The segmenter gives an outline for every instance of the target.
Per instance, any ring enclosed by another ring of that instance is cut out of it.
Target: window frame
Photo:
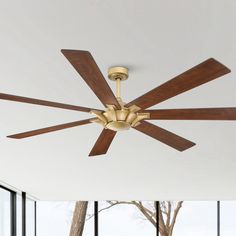
[[[15,192],[12,190],[2,185],[0,185],[0,189],[4,189],[2,190],[6,191],[10,193],[10,200],[9,198],[10,202],[10,235],[12,236],[16,236],[16,218],[17,220],[16,215],[16,192]]]
[[[17,192],[7,187],[0,184],[0,189],[2,189],[10,193],[10,235],[13,236],[17,236]],[[22,236],[29,236],[27,235],[26,234],[26,223],[27,225],[26,216],[26,204],[27,196],[25,192],[21,192],[22,204],[21,217],[22,215]],[[37,234],[37,206],[36,201],[32,200],[34,201],[34,236],[38,235]]]

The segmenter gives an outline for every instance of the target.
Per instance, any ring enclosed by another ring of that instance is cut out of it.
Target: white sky
[[[128,236],[132,235],[139,236],[155,236],[155,229],[148,221],[143,220],[141,216],[133,206],[117,206],[108,210],[101,212],[99,216],[99,236]],[[175,227],[174,236],[217,236],[216,227],[216,202],[184,202],[183,206],[181,210]],[[74,204],[73,202],[38,202],[38,236],[50,236],[54,235],[61,236],[69,236],[70,225]],[[222,202],[221,215],[221,234],[225,236],[231,236],[236,235],[236,221],[234,215],[236,208],[236,202]],[[90,236],[94,235],[93,222],[93,218],[92,220],[87,221],[85,227],[83,236]],[[88,211],[92,212],[93,202],[89,207]]]

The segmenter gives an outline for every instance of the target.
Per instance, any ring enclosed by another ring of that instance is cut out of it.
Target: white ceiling
[[[211,107],[236,106],[236,0],[183,0],[179,1],[165,0],[126,0],[113,1],[109,0],[35,1],[28,0],[16,1],[6,1],[0,0],[0,92],[84,106],[102,108],[98,100],[60,52],[61,48],[89,50],[93,55],[105,76],[109,65],[124,65],[130,68],[130,79],[122,84],[122,92],[125,102],[131,100],[210,57],[215,58],[231,68],[232,73],[212,82],[161,103],[158,107],[165,108],[196,107]],[[102,128],[94,124],[43,135],[23,140],[13,140],[5,138],[6,135],[86,118],[88,114],[67,110],[0,101],[0,180],[43,200],[114,199],[174,199],[195,200],[236,199],[236,150],[235,146],[236,134],[236,122],[200,121],[159,121],[155,123],[198,144],[191,149],[180,153],[134,130],[119,133],[113,143],[107,155],[95,158],[87,157]],[[114,89],[114,83],[108,82]]]

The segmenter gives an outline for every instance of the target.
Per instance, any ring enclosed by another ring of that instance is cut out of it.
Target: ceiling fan
[[[89,155],[94,156],[107,153],[109,147],[117,132],[117,131],[126,130],[132,128],[149,136],[179,151],[183,151],[190,148],[196,144],[166,130],[146,121],[147,120],[236,120],[236,108],[232,107],[226,108],[197,108],[175,109],[164,109],[146,110],[150,107],[191,89],[213,80],[230,72],[229,69],[215,59],[211,58],[157,87],[128,103],[124,103],[121,98],[120,91],[120,83],[128,78],[128,69],[124,67],[113,67],[108,70],[108,78],[116,82],[116,96],[115,96],[98,67],[90,52],[79,50],[60,50],[107,109],[102,110],[36,99],[6,94],[0,93],[0,99],[46,106],[78,111],[92,113],[96,117],[87,119],[21,133],[7,136],[9,138],[21,139],[50,132],[92,123],[100,123],[104,128],[97,140]]]

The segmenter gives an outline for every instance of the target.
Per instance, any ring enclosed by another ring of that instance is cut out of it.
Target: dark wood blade
[[[78,121],[62,124],[45,128],[34,130],[22,133],[20,133],[12,135],[7,136],[8,138],[21,139],[34,136],[39,135],[46,133],[52,132],[64,129],[70,128],[87,124],[91,123],[91,119],[88,119],[84,120]]]
[[[152,110],[148,110],[144,111],[150,113],[150,119],[165,120],[236,120],[236,108],[190,108],[188,109],[168,109]]]
[[[226,74],[230,72],[230,70],[222,64],[212,58],[211,58],[198,65],[176,77],[159,86],[136,99],[126,105],[127,108],[132,105],[136,105],[142,109],[145,109],[152,106],[162,102],[170,98],[189,90],[208,82]]]
[[[110,148],[111,143],[113,140],[116,134],[116,132],[108,129],[103,129],[103,130],[100,135],[91,151],[89,155],[90,156],[95,156],[105,154],[107,153],[109,146]]]
[[[104,106],[109,105],[114,105],[118,108],[120,108],[120,105],[117,100],[111,89],[105,79],[96,63],[91,54],[87,51],[62,49],[61,51],[68,60],[80,75],[87,84],[93,91],[100,100],[104,105]]]
[[[17,102],[33,104],[38,105],[47,106],[52,107],[65,109],[70,110],[74,110],[84,112],[89,112],[92,110],[99,110],[97,109],[90,108],[78,106],[66,104],[54,102],[42,100],[31,98],[24,97],[20,96],[12,95],[8,94],[0,93],[0,99],[5,100],[7,100]]]
[[[142,121],[141,124],[133,128],[135,129],[167,145],[178,150],[179,151],[183,151],[190,148],[196,144],[179,136],[166,130],[155,125],[147,122],[146,121]]]

